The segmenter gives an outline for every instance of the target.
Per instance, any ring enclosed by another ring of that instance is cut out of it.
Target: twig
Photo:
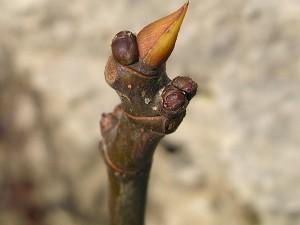
[[[166,74],[165,63],[174,48],[177,36],[188,6],[187,3],[178,10],[172,14],[150,24],[141,30],[137,36],[128,31],[123,31],[117,34],[112,42],[112,55],[109,59],[105,71],[105,78],[108,84],[117,92],[121,99],[121,104],[111,113],[103,114],[100,123],[103,140],[99,143],[107,166],[109,178],[109,191],[110,225],[143,225],[148,179],[154,151],[159,141],[167,134],[174,132],[180,124],[186,113],[186,108],[192,97],[196,94],[197,84],[190,78],[180,76],[171,81]]]

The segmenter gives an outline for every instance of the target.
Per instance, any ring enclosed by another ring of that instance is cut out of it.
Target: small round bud
[[[124,65],[128,65],[132,64],[137,61],[138,61],[138,47],[136,37],[132,32],[128,31],[122,31],[117,34],[116,35],[112,41],[111,47],[112,49],[112,54],[115,60],[119,62],[120,64]]]
[[[188,99],[189,100],[196,94],[198,86],[196,82],[194,82],[191,78],[187,77],[179,76],[180,77],[176,77],[172,82],[172,85],[177,88],[185,92]]]
[[[117,117],[115,116],[111,113],[103,113],[100,122],[101,133],[103,134],[109,131],[114,127],[115,127],[118,121]]]
[[[161,110],[161,111],[166,117],[171,118],[180,114],[185,111],[188,101],[186,97],[184,92],[172,86],[168,86],[165,90],[162,95]]]
[[[178,91],[179,92],[173,92],[165,97],[163,103],[163,107],[168,110],[173,111],[175,111],[182,107],[185,103],[186,100],[184,94]]]

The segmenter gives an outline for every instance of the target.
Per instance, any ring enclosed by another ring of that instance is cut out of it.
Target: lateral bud
[[[107,133],[111,130],[116,126],[118,122],[118,118],[112,113],[103,113],[100,121],[100,127],[102,135],[106,134]]]
[[[167,86],[162,94],[161,109],[162,114],[169,118],[172,118],[184,112],[188,103],[188,101],[185,95],[182,91],[175,87],[171,85]]]
[[[179,76],[172,80],[171,84],[175,87],[181,90],[185,93],[188,100],[191,100],[192,97],[194,97],[197,91],[198,86],[196,82],[194,82],[191,78],[182,76]]]
[[[114,59],[123,65],[128,65],[133,64],[133,63],[138,61],[138,49],[136,37],[132,32],[128,31],[122,31],[118,33],[117,33],[112,42],[111,46]]]

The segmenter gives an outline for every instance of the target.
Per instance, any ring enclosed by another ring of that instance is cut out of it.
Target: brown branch
[[[197,84],[188,77],[177,77],[173,80],[169,79],[166,73],[165,62],[173,50],[178,32],[187,8],[186,4],[174,13],[145,27],[136,38],[134,34],[128,31],[119,32],[112,41],[112,55],[108,60],[105,72],[105,78],[108,84],[115,90],[121,99],[121,104],[111,113],[103,114],[100,123],[103,139],[100,144],[107,167],[109,178],[109,187],[110,225],[143,225],[148,179],[154,151],[161,138],[170,133],[174,132],[180,124],[186,113],[186,108],[192,97],[196,94]]]

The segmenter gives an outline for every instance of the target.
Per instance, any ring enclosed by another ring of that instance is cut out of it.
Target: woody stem
[[[142,126],[131,122],[121,108],[118,108],[118,116],[114,113],[108,115],[104,115],[101,122],[104,139],[102,142],[102,148],[105,160],[107,164],[109,179],[109,199],[110,221],[110,225],[144,225],[144,219],[148,179],[152,160],[153,153],[159,141],[163,135],[155,133],[143,128]]]

